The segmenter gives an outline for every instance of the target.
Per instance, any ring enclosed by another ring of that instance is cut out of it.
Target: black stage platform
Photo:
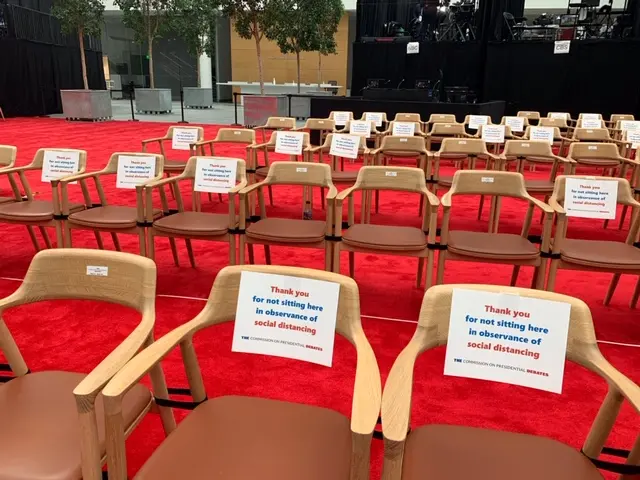
[[[457,121],[462,122],[466,115],[489,115],[498,124],[505,113],[505,101],[496,101],[481,103],[446,103],[414,101],[380,100],[371,100],[358,97],[326,97],[320,96],[311,98],[311,118],[328,118],[330,111],[348,111],[353,112],[355,118],[360,118],[364,112],[386,112],[388,120],[392,121],[396,114],[405,112],[420,113],[422,118],[425,122],[432,113],[456,115]]]

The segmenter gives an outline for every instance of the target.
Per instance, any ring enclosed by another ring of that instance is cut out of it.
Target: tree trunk
[[[197,85],[199,88],[203,86],[201,84],[200,69],[200,56],[203,54],[200,52],[198,52],[196,60],[196,67],[197,81]]]
[[[299,94],[301,91],[300,85],[301,77],[301,73],[300,56],[300,52],[296,51],[297,72],[297,90]]]
[[[322,55],[319,51],[318,54],[318,86],[319,90],[322,83]]]
[[[150,86],[150,88],[154,89],[155,87],[154,69],[153,64],[153,39],[150,35],[148,38],[148,46],[149,64]]]
[[[88,84],[87,74],[86,61],[84,46],[84,30],[85,29],[81,28],[78,30],[79,42],[80,53],[81,59],[82,73],[84,89],[87,90],[89,89]]]
[[[256,44],[256,49],[258,65],[258,74],[260,87],[260,91],[261,95],[264,95],[264,89],[263,66],[263,61],[261,53],[261,43],[260,39],[258,35],[254,35],[255,40]]]

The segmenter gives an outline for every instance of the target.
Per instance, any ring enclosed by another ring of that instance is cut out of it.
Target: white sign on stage
[[[152,156],[146,156],[142,157],[138,156],[119,155],[118,160],[116,183],[117,188],[133,189],[138,185],[145,183],[153,179],[156,175],[156,158]]]
[[[468,126],[470,129],[476,130],[478,129],[480,125],[487,125],[489,122],[489,117],[485,115],[470,115],[469,117],[469,121]]]
[[[516,295],[460,289],[453,290],[444,374],[454,376],[487,380],[523,386],[558,393],[562,391],[563,378],[571,307],[569,303],[551,301]]]
[[[553,144],[554,140],[554,127],[547,127],[531,126],[530,129],[530,140],[538,140],[545,141],[551,145]]]
[[[420,43],[418,42],[408,42],[407,44],[406,53],[409,54],[418,54],[419,52]]]
[[[549,118],[556,119],[561,119],[568,120],[569,118],[569,113],[565,112],[549,112]]]
[[[295,359],[331,367],[332,362],[338,303],[340,287],[338,283],[288,276],[245,271],[241,275],[232,345],[232,351],[238,352],[262,354]]]
[[[354,121],[356,120],[350,122],[350,129],[349,133],[353,135],[358,135],[363,136],[366,138],[370,138],[371,130],[371,121]]]
[[[197,192],[220,193],[226,193],[236,186],[237,161],[233,159],[227,159],[212,157],[197,157],[196,172],[194,182],[194,190]]]
[[[383,114],[380,112],[366,112],[365,115],[365,120],[374,122],[375,126],[378,127],[382,126],[383,120]]]
[[[45,150],[43,160],[41,179],[42,182],[50,182],[57,179],[77,173],[79,169],[80,156],[80,152],[74,151],[69,152],[65,151]]]
[[[487,143],[504,143],[505,139],[505,125],[482,125],[482,139]]]
[[[414,136],[415,132],[415,123],[411,122],[393,122],[392,136]]]
[[[584,119],[584,117],[581,121],[581,128],[602,128],[602,120],[598,119]]]
[[[618,187],[618,182],[614,180],[604,180],[577,178],[566,178],[564,209],[568,217],[576,217],[602,219],[615,219],[616,214]]]
[[[290,155],[300,155],[302,154],[304,138],[304,132],[276,131],[276,138],[275,153]]]
[[[335,111],[337,112],[333,112],[333,119],[336,125],[339,126],[344,126],[351,118],[351,113],[349,112]]]
[[[623,131],[635,131],[640,130],[640,121],[630,120],[624,120],[620,121],[620,129]]]
[[[174,128],[172,136],[172,149],[177,150],[190,150],[190,145],[198,142],[198,128]]]
[[[513,132],[523,132],[524,130],[524,120],[526,120],[522,117],[518,117],[508,116],[509,117],[505,117],[505,124],[509,126]]]
[[[640,147],[640,131],[636,131],[628,130],[626,132],[626,140],[627,142],[631,142],[631,146],[634,150]]]
[[[345,134],[333,134],[329,154],[331,155],[353,159],[357,159],[358,155],[361,138],[360,136]]]
[[[556,40],[554,43],[554,54],[568,54],[570,51],[571,40]]]

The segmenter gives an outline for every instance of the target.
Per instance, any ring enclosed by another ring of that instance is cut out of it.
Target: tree
[[[181,13],[174,16],[171,21],[171,30],[181,37],[185,43],[190,54],[196,57],[198,84],[200,87],[199,57],[204,54],[213,57],[215,50],[215,26],[218,14],[219,0],[183,0]]]
[[[148,53],[150,81],[150,87],[155,89],[155,80],[153,64],[153,44],[154,40],[160,37],[170,30],[170,21],[181,9],[183,0],[115,0],[115,4],[123,11],[123,23],[134,31],[136,41],[142,45],[146,40],[148,47]]]
[[[300,53],[304,51],[323,51],[329,53],[335,53],[336,46],[334,38],[343,11],[342,0],[273,0],[266,22],[265,35],[277,43],[282,53],[292,53],[296,54],[298,92],[300,92],[301,74]]]
[[[263,61],[261,53],[261,42],[264,36],[267,25],[270,21],[272,0],[222,0],[223,11],[228,15],[232,16],[234,21],[234,28],[240,37],[249,40],[253,38],[255,42],[258,64],[258,74],[261,94],[264,94],[264,76]]]
[[[85,91],[89,89],[88,84],[85,51],[84,48],[84,35],[99,36],[100,34],[103,21],[103,14],[105,7],[100,0],[56,0],[52,8],[52,14],[59,19],[62,31],[68,34],[78,33],[79,45],[81,60],[83,84]]]

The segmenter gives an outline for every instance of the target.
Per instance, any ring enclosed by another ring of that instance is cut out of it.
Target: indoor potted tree
[[[172,17],[172,30],[184,41],[190,54],[195,56],[197,75],[197,87],[183,87],[184,103],[186,107],[207,108],[213,106],[213,90],[211,79],[210,62],[208,71],[201,71],[201,56],[206,55],[209,59],[215,55],[215,27],[220,5],[220,0],[183,0],[182,12]]]
[[[112,114],[110,94],[108,90],[89,90],[85,52],[85,35],[100,36],[103,19],[104,6],[100,0],[56,0],[52,8],[52,13],[59,21],[63,32],[69,34],[78,34],[79,48],[82,72],[83,89],[60,90],[64,116],[69,119],[86,120],[95,120],[111,118]]]
[[[140,112],[161,113],[170,113],[172,108],[172,97],[170,88],[156,88],[153,58],[153,45],[155,40],[170,30],[171,19],[181,7],[182,0],[115,0],[115,4],[123,11],[123,23],[134,31],[135,38],[138,43],[147,45],[148,49],[147,55],[149,64],[149,88],[135,88],[136,110]]]

